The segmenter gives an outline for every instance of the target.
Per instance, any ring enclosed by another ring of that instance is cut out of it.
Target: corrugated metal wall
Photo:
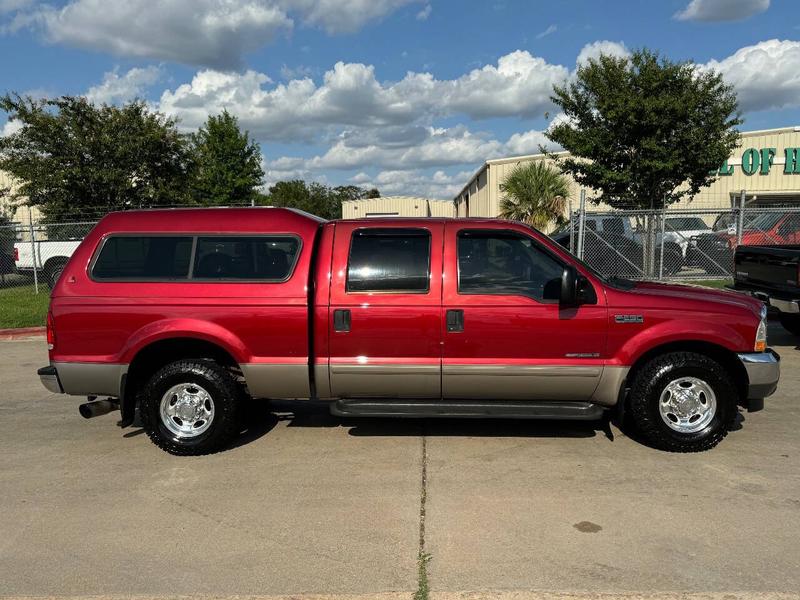
[[[426,198],[407,196],[388,196],[374,199],[348,200],[342,203],[343,218],[347,219],[386,216],[425,217],[431,216],[450,217],[455,215],[455,208],[452,201],[430,200]]]

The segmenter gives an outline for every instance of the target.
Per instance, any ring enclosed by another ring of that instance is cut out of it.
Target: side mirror
[[[578,306],[578,274],[576,269],[570,265],[566,265],[562,271],[559,304],[566,306]]]

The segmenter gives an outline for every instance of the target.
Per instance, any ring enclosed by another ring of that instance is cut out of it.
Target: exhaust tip
[[[106,398],[106,400],[93,401],[81,404],[79,407],[79,411],[80,415],[87,419],[88,419],[107,414],[110,412],[119,408],[119,403]]]

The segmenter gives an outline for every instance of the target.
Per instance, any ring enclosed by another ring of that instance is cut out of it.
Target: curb
[[[45,327],[24,327],[26,328],[6,329],[0,329],[0,341],[9,341],[24,338],[44,336],[46,331]]]

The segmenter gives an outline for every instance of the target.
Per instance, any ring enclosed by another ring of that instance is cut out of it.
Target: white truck
[[[24,241],[14,242],[14,263],[17,273],[34,277],[34,268],[39,281],[46,283],[52,289],[60,276],[67,262],[82,240],[71,240],[67,241]]]

